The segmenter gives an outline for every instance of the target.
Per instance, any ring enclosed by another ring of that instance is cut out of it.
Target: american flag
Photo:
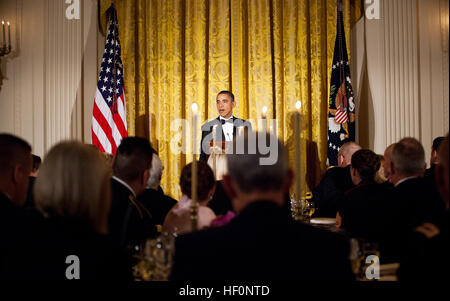
[[[355,105],[350,75],[350,69],[346,44],[343,19],[342,9],[341,5],[338,5],[337,16],[337,28],[333,61],[330,84],[330,93],[328,111],[328,161],[329,165],[337,165],[337,159],[340,148],[344,143],[355,140]]]
[[[125,102],[123,74],[123,69],[118,31],[117,14],[113,4],[107,11],[110,17],[105,45],[95,97],[92,122],[92,144],[96,145],[102,152],[106,152],[115,155],[118,146],[123,138],[127,137],[126,107]]]

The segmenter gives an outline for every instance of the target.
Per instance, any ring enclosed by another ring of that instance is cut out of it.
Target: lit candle
[[[213,170],[215,177],[216,175],[216,154],[215,150],[216,146],[216,137],[217,125],[214,125],[213,128],[213,146],[212,150],[213,150],[211,154],[209,155],[213,155]]]
[[[10,23],[9,21],[7,22],[8,28],[8,47],[11,48],[11,42],[10,27]]]
[[[300,179],[300,153],[301,143],[300,138],[301,132],[300,134],[301,128],[300,114],[301,102],[297,100],[295,107],[296,107],[295,116],[295,129],[294,133],[295,139],[295,161],[294,159],[295,166],[294,171],[295,169],[295,200],[299,201],[300,199],[301,188]]]
[[[3,39],[3,47],[6,48],[6,43],[5,28],[5,23],[2,19],[2,23]]]
[[[198,199],[197,194],[197,164],[195,150],[196,146],[197,118],[197,113],[198,107],[197,103],[192,103],[192,115],[193,113],[192,122],[192,127],[193,131],[192,135],[193,139],[193,157],[191,173],[192,173],[191,180],[191,214],[192,230],[195,231],[197,230],[197,217],[198,207],[197,203]]]
[[[263,106],[262,111],[262,118],[265,119],[267,114],[268,109],[267,106]]]

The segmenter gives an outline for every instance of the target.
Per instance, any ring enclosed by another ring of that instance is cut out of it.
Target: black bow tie
[[[226,124],[224,123],[229,123],[233,124],[233,122],[232,118],[231,118],[227,120],[221,119],[220,120],[222,125]]]

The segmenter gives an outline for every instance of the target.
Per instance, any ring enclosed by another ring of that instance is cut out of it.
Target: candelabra
[[[10,53],[11,51],[11,44],[10,25],[10,21],[6,22],[8,27],[8,41],[6,40],[5,25],[5,21],[2,20],[2,27],[3,39],[3,43],[1,47],[0,48],[0,57],[4,56]]]

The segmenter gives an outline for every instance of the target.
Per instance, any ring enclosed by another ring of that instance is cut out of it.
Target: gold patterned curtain
[[[129,134],[149,138],[153,145],[158,151],[164,166],[162,186],[165,192],[176,198],[180,197],[179,178],[182,167],[192,159],[190,129],[184,134],[190,155],[178,154],[172,150],[182,143],[176,141],[177,133],[171,130],[171,123],[178,119],[192,120],[191,103],[198,102],[201,122],[218,116],[215,103],[216,94],[221,90],[230,90],[235,94],[237,103],[234,116],[251,120],[254,128],[264,106],[269,107],[267,117],[278,120],[277,135],[288,144],[291,159],[293,154],[293,126],[289,120],[297,99],[302,101],[302,126],[301,177],[303,184],[303,193],[315,186],[326,168],[327,148],[327,102],[336,29],[336,0],[116,0],[115,5],[118,12],[119,31],[124,69],[128,130]],[[350,50],[350,28],[361,16],[361,0],[343,0],[347,50]],[[105,13],[112,0],[100,0],[100,18],[104,29],[106,22]]]

